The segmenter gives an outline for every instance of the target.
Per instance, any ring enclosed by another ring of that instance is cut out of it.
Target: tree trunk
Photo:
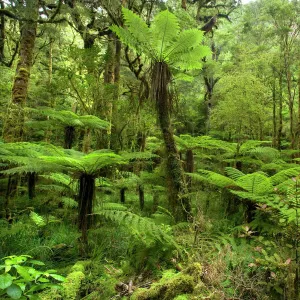
[[[27,92],[29,84],[30,71],[33,60],[33,54],[36,36],[37,26],[37,22],[26,21],[21,24],[21,37],[19,51],[19,61],[17,65],[15,78],[14,79],[12,90],[12,98],[8,108],[7,116],[3,128],[3,137],[5,142],[14,142],[22,140],[24,132],[24,107],[26,103]],[[38,16],[38,0],[33,0],[28,3],[26,8],[32,19],[36,20]]]
[[[140,210],[143,211],[144,207],[144,201],[145,203],[144,198],[144,189],[142,185],[139,185],[138,189],[139,193],[139,200],[140,206]]]
[[[298,84],[298,115],[297,132],[296,136],[297,144],[297,149],[300,149],[300,65],[299,67]]]
[[[195,172],[194,171],[194,158],[193,151],[190,149],[189,148],[186,152],[186,172],[191,173]],[[191,190],[192,182],[192,178],[190,177],[188,177],[187,180],[187,186],[190,193]]]
[[[0,62],[4,62],[5,55],[4,51],[5,45],[5,18],[4,14],[2,14],[0,20]],[[0,1],[0,8],[3,9],[4,9],[4,2],[2,1]]]
[[[163,137],[167,159],[167,169],[166,171],[168,187],[168,195],[169,207],[176,221],[183,221],[188,219],[191,209],[190,202],[187,196],[187,190],[184,173],[176,146],[171,123],[170,112],[172,105],[168,89],[168,85],[171,79],[171,75],[167,64],[160,62],[156,62],[152,71],[152,90],[153,98],[156,102],[159,122]]]
[[[121,188],[120,191],[120,201],[123,205],[125,202],[125,193],[127,188]]]
[[[281,150],[281,141],[283,126],[283,117],[282,112],[283,114],[283,88],[282,81],[283,77],[281,72],[280,74],[279,81],[279,121],[277,137],[277,149],[280,150]]]
[[[82,240],[83,244],[87,245],[87,232],[90,227],[92,223],[92,218],[91,214],[92,214],[93,203],[95,188],[95,180],[94,176],[84,173],[80,177],[79,181],[79,185],[78,208],[78,226],[82,233]]]
[[[276,78],[274,77],[273,85],[272,90],[272,95],[273,113],[273,136],[272,141],[273,147],[276,147],[276,142],[277,126],[276,109]]]
[[[37,174],[34,172],[30,172],[28,175],[28,197],[30,200],[34,198],[35,196],[35,190]]]
[[[66,126],[65,129],[64,144],[64,148],[67,149],[72,149],[73,144],[75,137],[75,127],[73,126]]]

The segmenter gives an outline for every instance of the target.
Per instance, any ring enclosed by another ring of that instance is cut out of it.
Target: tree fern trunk
[[[78,213],[78,226],[82,233],[82,240],[83,244],[87,245],[87,232],[91,225],[92,221],[92,215],[91,217],[92,211],[93,203],[95,188],[95,180],[94,176],[84,173],[80,176],[79,182]]]
[[[24,107],[26,103],[27,92],[29,84],[30,71],[33,59],[33,52],[35,43],[37,26],[37,22],[27,21],[21,24],[21,36],[19,52],[19,59],[16,70],[16,74],[14,80],[12,90],[12,98],[8,108],[6,119],[3,128],[3,137],[6,142],[14,142],[22,140],[24,132]],[[36,20],[38,16],[38,0],[31,0],[26,5],[26,16],[31,19]]]
[[[5,40],[5,19],[4,15],[1,15],[0,20],[0,62],[4,62],[5,54],[4,56]],[[6,8],[4,6],[4,2],[2,1],[0,1],[0,8],[2,9]]]
[[[125,202],[125,196],[126,188],[121,188],[120,191],[120,201],[123,205]]]
[[[281,150],[281,142],[283,126],[283,76],[281,71],[279,79],[279,122],[277,136],[277,149],[280,150]]]
[[[75,136],[75,128],[72,126],[66,126],[65,129],[64,146],[65,149],[70,149],[72,148]]]
[[[28,197],[30,200],[34,198],[35,196],[36,177],[36,173],[34,172],[32,172],[28,174]]]
[[[167,175],[169,206],[174,216],[177,221],[187,220],[189,214],[191,209],[189,200],[186,195],[187,191],[184,174],[179,155],[176,146],[171,124],[170,111],[172,107],[171,99],[169,95],[168,86],[171,79],[171,75],[167,64],[158,61],[154,66],[152,72],[152,90],[153,98],[156,102],[156,104],[159,122],[163,137],[167,159]]]
[[[138,189],[139,193],[139,198],[140,208],[141,212],[144,208],[145,199],[144,194],[144,189],[142,185],[139,185]]]

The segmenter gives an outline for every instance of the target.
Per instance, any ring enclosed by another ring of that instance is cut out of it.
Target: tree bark
[[[276,79],[274,75],[274,77],[272,89],[272,95],[273,113],[273,137],[272,141],[273,147],[276,147],[276,142],[277,126],[276,109]]]
[[[280,150],[281,150],[281,141],[283,126],[283,114],[282,116],[283,110],[283,80],[282,76],[283,77],[282,73],[280,73],[279,78],[279,121],[277,137],[277,149]]]
[[[2,14],[0,20],[0,62],[4,62],[5,55],[4,51],[5,45],[5,18],[4,14]],[[3,9],[4,9],[4,2],[2,1],[0,1],[0,8]]]
[[[84,173],[80,176],[79,182],[78,211],[78,226],[82,233],[82,241],[85,246],[87,246],[88,239],[87,238],[87,232],[90,227],[92,223],[92,218],[91,213],[92,215],[93,202],[95,190],[95,178],[91,175]]]
[[[30,22],[28,21],[21,24],[21,37],[19,51],[19,61],[17,65],[15,78],[14,79],[12,90],[12,99],[8,106],[7,116],[3,128],[3,138],[5,142],[16,142],[22,140],[24,133],[24,109],[26,102],[30,74],[33,58],[33,54],[36,36],[37,26],[37,22]],[[26,8],[31,15],[33,19],[37,20],[39,7],[38,4],[38,0],[32,0]]]
[[[173,134],[173,130],[171,124],[170,111],[172,107],[171,99],[169,93],[168,88],[171,78],[171,74],[169,70],[168,65],[162,62],[156,62],[152,71],[152,96],[156,103],[159,122],[164,141],[167,159],[167,169],[166,171],[168,187],[168,195],[169,207],[176,221],[183,221],[188,219],[191,209],[189,198],[187,196],[187,190],[184,173],[176,146],[175,140]]]

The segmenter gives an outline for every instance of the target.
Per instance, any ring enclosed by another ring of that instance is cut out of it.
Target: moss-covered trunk
[[[187,196],[187,190],[184,173],[176,146],[175,140],[173,134],[173,130],[171,124],[171,119],[170,115],[172,106],[171,99],[168,89],[169,84],[171,79],[171,75],[167,64],[158,61],[153,67],[152,74],[152,96],[156,103],[159,122],[163,137],[167,159],[167,173],[168,193],[169,207],[177,221],[187,220],[191,209],[189,200]]]
[[[3,129],[3,137],[6,142],[14,142],[22,140],[24,132],[24,105],[25,107],[29,82],[30,72],[33,60],[33,54],[36,36],[37,26],[37,22],[31,21],[26,21],[21,24],[21,35],[19,51],[19,59],[16,70],[16,74],[14,80],[12,90],[12,98],[9,104],[6,118]],[[38,16],[38,0],[32,0],[28,2],[26,9],[28,15],[27,17],[31,20],[36,20]]]
[[[80,175],[79,183],[79,187],[78,208],[78,226],[82,233],[82,240],[83,244],[87,244],[87,232],[90,227],[92,222],[92,218],[91,214],[92,214],[93,203],[95,188],[95,177],[89,174],[84,173]]]

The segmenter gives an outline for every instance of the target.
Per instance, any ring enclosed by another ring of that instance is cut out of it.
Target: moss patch
[[[74,300],[76,299],[80,289],[82,280],[86,277],[85,276],[83,272],[85,268],[84,269],[84,265],[79,262],[78,262],[71,268],[72,272],[68,275],[65,281],[62,285],[63,285],[63,299],[70,300]]]
[[[192,293],[194,289],[195,284],[192,276],[182,273],[176,273],[172,270],[168,270],[170,271],[165,272],[162,278],[159,282],[153,284],[150,289],[139,289],[135,292],[131,298],[133,300],[172,300],[178,296],[184,294]]]

